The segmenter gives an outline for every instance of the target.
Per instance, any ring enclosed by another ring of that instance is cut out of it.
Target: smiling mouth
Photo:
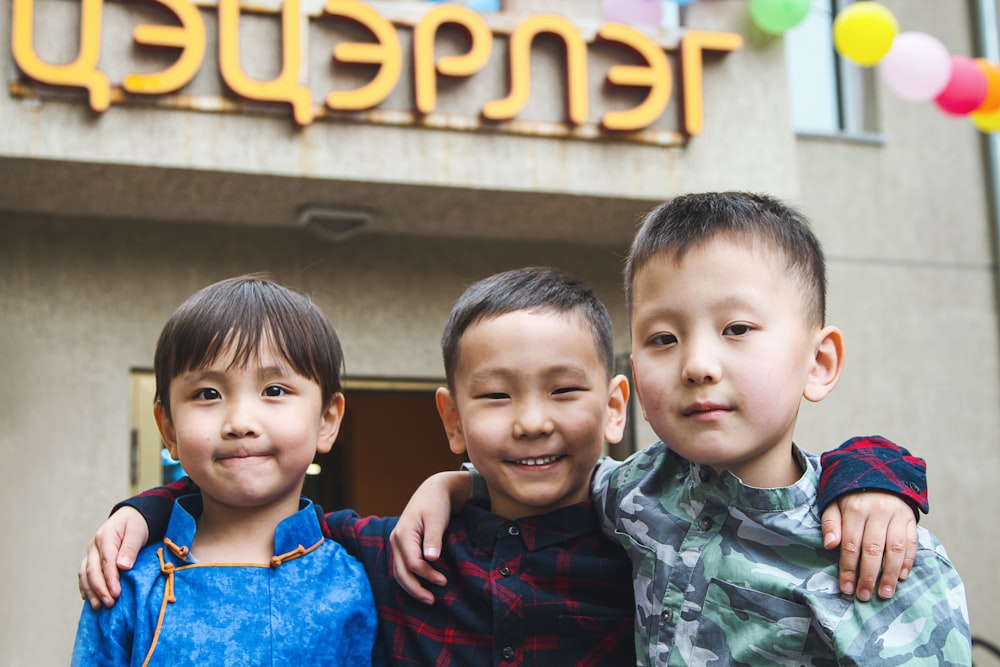
[[[542,466],[553,463],[563,458],[563,456],[555,455],[550,456],[527,458],[514,460],[513,463],[529,467]]]

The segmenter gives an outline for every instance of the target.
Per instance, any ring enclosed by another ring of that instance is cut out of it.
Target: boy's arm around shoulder
[[[817,508],[823,515],[823,535],[826,548],[840,547],[840,579],[842,591],[865,601],[870,600],[878,585],[878,595],[886,599],[893,595],[898,581],[906,578],[912,566],[917,546],[917,509],[927,510],[926,467],[922,459],[912,456],[907,450],[880,436],[851,438],[837,449],[822,456],[822,468]]]
[[[916,518],[918,510],[929,513],[925,460],[913,455],[906,449],[881,436],[876,436],[850,438],[837,449],[821,454],[822,472],[817,505],[820,512],[843,495],[854,492],[880,490],[896,495],[911,504]]]
[[[199,492],[198,488],[190,478],[186,478],[166,486],[154,488],[117,504],[113,509],[111,515],[100,527],[88,545],[86,553],[78,570],[78,587],[82,598],[88,601],[94,610],[101,605],[111,607],[120,593],[119,570],[129,570],[134,563],[139,550],[146,544],[163,539],[172,512],[174,501],[181,496]],[[119,512],[124,508],[129,508],[134,511]]]
[[[396,525],[398,518],[373,516],[362,517],[355,510],[345,509],[324,514],[322,522],[326,536],[340,544],[352,556],[362,563],[371,578],[376,570],[385,570],[386,575],[390,573],[389,563],[389,537]]]

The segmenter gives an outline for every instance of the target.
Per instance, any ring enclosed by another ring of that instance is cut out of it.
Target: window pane
[[[786,59],[794,127],[799,132],[837,133],[842,129],[839,108],[836,58],[832,38],[832,0],[813,0],[811,12],[802,23],[785,33]]]

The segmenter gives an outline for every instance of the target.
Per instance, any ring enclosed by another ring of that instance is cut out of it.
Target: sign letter
[[[151,94],[162,94],[174,92],[184,87],[193,79],[202,63],[206,48],[206,32],[203,20],[197,8],[187,0],[154,0],[175,14],[182,25],[178,26],[154,25],[143,24],[136,27],[133,34],[136,43],[157,47],[165,47],[181,49],[181,53],[176,62],[167,69],[151,74],[130,74],[125,76],[122,86],[125,90],[132,93]]]
[[[418,112],[428,114],[435,108],[437,97],[437,73],[447,76],[470,76],[480,70],[490,58],[492,47],[492,33],[479,14],[459,5],[444,4],[437,7],[426,14],[414,28],[413,51],[415,82],[415,99]],[[435,37],[440,26],[446,23],[460,24],[468,32],[471,43],[469,51],[463,55],[445,56],[435,63],[434,56]]]
[[[35,52],[33,41],[34,17],[34,0],[14,0],[12,15],[12,48],[15,61],[22,72],[30,78],[39,82],[52,85],[83,88],[88,91],[91,108],[97,112],[106,111],[110,104],[110,84],[106,74],[97,70],[100,53],[102,0],[81,0],[81,15],[80,50],[77,59],[67,65],[52,65],[41,61]]]
[[[654,41],[644,34],[624,24],[611,23],[603,25],[598,34],[599,39],[621,43],[635,51],[646,61],[646,65],[616,65],[610,68],[607,74],[608,83],[620,86],[649,87],[649,94],[643,103],[632,109],[621,111],[609,111],[602,117],[602,124],[607,130],[620,131],[638,130],[648,126],[660,116],[669,101],[672,87],[672,78],[666,54]]]
[[[704,125],[702,75],[702,52],[707,50],[731,52],[741,48],[743,43],[742,37],[736,33],[724,33],[693,31],[687,31],[681,41],[681,64],[682,68],[685,129],[689,135],[698,135],[702,130]]]
[[[545,32],[552,33],[562,38],[566,47],[568,106],[567,114],[570,124],[579,125],[587,121],[588,111],[587,86],[587,48],[579,31],[573,24],[561,17],[549,14],[531,16],[519,25],[510,36],[509,51],[509,73],[511,90],[507,98],[488,102],[482,109],[483,117],[496,121],[513,119],[526,105],[530,91],[530,56],[532,40],[540,33]]]
[[[297,81],[301,73],[302,27],[303,17],[299,9],[299,0],[284,0],[282,11],[282,51],[283,65],[280,75],[272,81],[263,82],[250,79],[243,71],[239,62],[239,27],[240,9],[239,0],[218,0],[219,26],[219,48],[220,68],[224,82],[237,94],[250,100],[272,102],[287,102],[292,105],[295,121],[304,127],[313,121],[312,95],[308,88]]]
[[[399,78],[402,66],[402,50],[398,36],[392,24],[377,12],[358,0],[328,0],[324,9],[325,13],[351,19],[368,29],[376,39],[376,43],[347,42],[338,44],[333,50],[333,59],[337,62],[380,65],[378,73],[368,84],[356,90],[331,92],[326,99],[327,106],[335,110],[362,110],[377,107],[391,92]]]

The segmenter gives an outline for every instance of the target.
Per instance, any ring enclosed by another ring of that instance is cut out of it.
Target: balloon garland
[[[922,32],[900,32],[897,19],[889,9],[874,0],[857,0],[835,15],[832,28],[834,49],[838,54],[862,67],[881,65],[880,72],[885,85],[897,96],[911,102],[932,102],[946,115],[957,117],[967,116],[980,131],[987,132],[1000,131],[1000,66],[983,58],[974,59],[959,55],[952,55],[936,37]],[[811,9],[811,0],[748,0],[749,13],[753,24],[764,34],[779,36],[804,21]],[[605,0],[605,19],[657,24],[661,0]],[[697,0],[666,0],[681,6],[689,5]]]
[[[837,53],[860,66],[869,67],[879,64],[883,81],[890,90],[900,98],[914,102],[933,101],[940,110],[950,116],[968,116],[982,132],[1000,131],[1000,66],[985,59],[973,59],[959,55],[952,55],[937,38],[922,32],[900,32],[896,18],[889,9],[872,0],[860,0],[849,5],[837,14],[833,23],[833,43]],[[769,34],[781,34],[805,19],[805,13],[795,21],[797,0],[749,0],[750,17],[760,30]]]

